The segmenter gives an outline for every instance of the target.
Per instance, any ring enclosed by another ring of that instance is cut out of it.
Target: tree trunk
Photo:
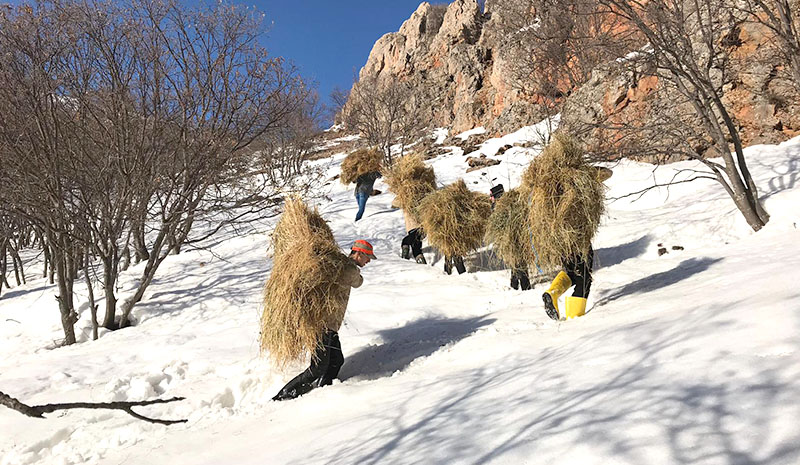
[[[7,264],[5,250],[5,244],[2,245],[4,246],[0,246],[0,296],[2,296],[3,287],[6,281],[5,277]]]
[[[726,171],[730,179],[734,194],[734,201],[737,207],[742,213],[748,223],[754,231],[758,231],[769,221],[769,216],[763,208],[758,197],[757,188],[748,169],[744,155],[742,142],[736,125],[719,97],[715,96],[714,103],[733,142],[736,160],[728,150],[728,156],[724,158],[728,169]],[[724,145],[721,149],[726,149],[728,145]]]
[[[154,242],[153,247],[149,254],[150,255],[139,283],[139,285],[133,297],[124,301],[120,323],[120,329],[130,325],[130,314],[133,308],[143,297],[144,293],[149,286],[160,264],[165,260],[169,253],[169,249],[162,255],[161,253],[168,236],[174,235],[174,227],[172,230],[162,229],[159,233]]]
[[[136,263],[143,261],[147,261],[150,257],[149,252],[146,245],[144,229],[144,221],[135,221],[132,226],[132,232]]]
[[[14,245],[13,242],[9,241],[9,248],[8,248],[12,258],[12,262],[14,265],[15,277],[17,278],[18,284],[21,279],[21,284],[26,284],[26,278],[24,272],[24,265],[19,255],[18,250],[18,246]]]
[[[98,308],[95,302],[92,282],[89,275],[90,262],[88,248],[85,257],[84,275],[88,292],[89,304],[91,312],[92,328],[92,334],[93,340],[97,340],[99,336],[98,333],[98,327],[97,312]]]
[[[116,253],[112,253],[112,256],[103,259],[104,273],[104,289],[106,301],[106,310],[103,323],[103,327],[113,330],[120,327],[115,320],[117,300],[114,290],[118,275],[118,259],[115,257]]]
[[[49,270],[46,266],[45,272],[48,273],[49,283],[54,285],[55,281],[55,277],[56,269],[55,261],[56,259],[52,247],[47,246],[49,247]]]
[[[11,287],[7,280],[6,276],[7,270],[7,243],[5,239],[0,246],[0,289],[2,289],[1,285],[5,284],[5,286],[9,288]]]
[[[126,271],[129,267],[131,259],[130,247],[126,244],[122,251],[122,254],[120,262],[120,271],[122,272]]]
[[[61,257],[55,258],[56,266],[56,275],[59,294],[56,298],[58,302],[62,325],[65,336],[64,345],[70,345],[76,343],[74,325],[78,318],[77,314],[74,310],[73,299],[69,284],[69,267],[66,261],[66,257]]]
[[[43,239],[41,245],[43,253],[43,271],[42,278],[46,278],[48,275],[48,267],[50,264],[50,253],[48,245]],[[52,280],[51,283],[52,285]]]

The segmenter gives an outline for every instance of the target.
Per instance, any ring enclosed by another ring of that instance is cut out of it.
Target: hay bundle
[[[375,171],[382,171],[382,165],[383,155],[380,150],[374,148],[366,149],[358,149],[346,156],[341,165],[341,174],[340,178],[342,183],[346,185],[355,182],[360,175]]]
[[[527,265],[527,258],[531,247],[528,223],[529,217],[527,198],[523,197],[518,189],[513,189],[504,193],[502,197],[496,202],[495,207],[489,218],[486,229],[486,238],[487,242],[493,243],[495,252],[503,261],[513,269],[522,268]]]
[[[279,365],[283,365],[304,355],[306,351],[314,351],[325,329],[339,325],[343,318],[349,291],[335,283],[341,271],[352,262],[340,251],[326,222],[316,210],[310,210],[300,199],[289,199],[273,234],[273,240],[275,253],[272,272],[265,286],[260,341],[261,350],[269,351],[273,360]]]
[[[418,223],[419,219],[416,208],[424,197],[436,189],[436,178],[433,168],[425,165],[420,154],[412,154],[400,158],[388,171],[384,179],[390,189],[396,196],[392,204],[408,212]]]
[[[595,168],[589,165],[584,158],[582,149],[575,140],[566,135],[558,134],[539,156],[534,159],[522,177],[522,196],[528,197],[529,223],[533,248],[529,248],[529,260],[535,260],[542,267],[551,269],[561,267],[563,259],[572,256],[587,256],[590,245],[599,225],[604,208],[605,189]]]
[[[489,216],[491,211],[490,201],[487,195],[470,191],[463,180],[458,181],[426,196],[420,203],[417,210],[422,227],[426,231],[429,243],[447,256],[463,256],[482,245],[482,240],[485,234],[486,220]]]

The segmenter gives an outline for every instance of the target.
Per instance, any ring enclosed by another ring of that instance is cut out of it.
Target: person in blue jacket
[[[371,194],[374,188],[374,183],[376,179],[382,177],[381,173],[377,171],[370,171],[372,172],[365,173],[359,176],[356,181],[356,185],[354,193],[358,204],[358,211],[356,215],[355,222],[361,219],[364,213],[367,200]]]

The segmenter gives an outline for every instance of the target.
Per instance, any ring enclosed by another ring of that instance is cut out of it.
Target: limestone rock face
[[[639,147],[653,146],[654,140],[667,147],[688,141],[694,151],[709,156],[719,155],[709,140],[697,136],[704,132],[701,122],[694,109],[688,102],[676,106],[675,102],[686,100],[677,91],[666,86],[653,76],[635,76],[601,68],[593,71],[592,78],[566,99],[562,114],[562,123],[570,132],[581,133],[583,128],[601,122],[617,125],[633,124],[653,129],[626,136],[626,143]],[[729,52],[731,63],[729,71],[731,78],[723,88],[723,102],[733,118],[745,146],[765,143],[774,144],[800,134],[800,96],[781,60],[767,44],[775,39],[769,36],[765,27],[754,24],[745,24],[740,27],[738,40]],[[591,150],[602,152],[613,148],[622,136],[618,133],[597,129],[582,138]],[[687,129],[684,134],[660,130],[659,126],[665,124],[666,116],[679,119]],[[678,156],[670,158],[654,158],[644,155],[642,159],[649,161],[676,161]]]
[[[476,0],[455,0],[446,5],[422,3],[397,32],[386,34],[377,41],[359,75],[361,79],[376,77],[400,80],[410,83],[419,96],[432,104],[428,117],[434,126],[451,128],[451,133],[459,133],[481,125],[487,128],[487,135],[498,135],[540,121],[543,116],[542,111],[508,83],[510,64],[504,62],[501,50],[500,18],[503,13],[503,0],[486,0],[483,11]],[[744,144],[777,142],[800,133],[800,99],[779,60],[764,55],[765,45],[775,41],[762,27],[747,23],[739,29],[737,44],[732,52],[732,82],[725,90],[725,100],[742,132]],[[625,76],[598,69],[582,87],[573,90],[564,102],[562,121],[566,124],[577,121],[631,120],[648,121],[658,115],[659,106],[676,97],[663,90],[663,83],[652,77]],[[685,118],[692,119],[692,108],[686,108]],[[604,139],[594,143],[610,143]]]
[[[359,78],[383,77],[410,81],[419,94],[433,103],[430,118],[435,126],[448,127],[455,133],[485,125],[493,134],[515,129],[522,124],[528,124],[527,113],[532,107],[516,102],[520,99],[505,83],[502,77],[502,63],[496,63],[490,6],[487,0],[485,14],[476,0],[456,0],[448,5],[433,5],[423,2],[398,31],[384,35],[375,44],[364,67],[360,71]]]

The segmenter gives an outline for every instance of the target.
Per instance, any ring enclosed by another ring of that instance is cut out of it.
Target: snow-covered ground
[[[508,288],[509,275],[485,252],[469,258],[470,274],[443,275],[441,258],[426,248],[429,267],[399,259],[399,243],[404,233],[401,211],[392,209],[390,192],[369,199],[365,218],[353,224],[356,206],[351,187],[331,182],[329,198],[319,206],[344,250],[356,237],[371,240],[379,258],[362,270],[366,284],[353,291],[341,339],[346,360],[340,381],[296,400],[277,403],[269,400],[302,364],[277,372],[257,350],[260,291],[271,270],[267,251],[269,223],[250,236],[219,236],[208,251],[187,251],[166,261],[135,315],[139,325],[69,347],[52,349],[52,342],[62,336],[52,287],[39,278],[0,297],[0,390],[31,404],[78,401],[138,400],[184,396],[186,401],[142,408],[140,412],[163,419],[188,418],[188,423],[165,427],[136,420],[119,411],[71,410],[36,420],[0,407],[0,463],[5,464],[435,464],[800,464],[800,138],[783,144],[748,148],[749,163],[772,219],[762,231],[753,234],[720,187],[710,182],[683,184],[608,203],[608,214],[594,243],[597,257],[587,316],[566,322],[549,321],[542,308],[543,282],[527,293]],[[463,175],[466,165],[460,150],[431,161],[442,184],[463,177],[473,189],[487,192],[496,181],[513,188],[532,153],[516,146],[499,157],[500,165]],[[653,183],[651,166],[623,161],[608,181],[610,200]],[[523,131],[512,137],[487,141],[481,152],[489,154],[531,131]],[[663,181],[690,162],[661,168],[654,174]],[[133,267],[121,282],[122,294],[142,270]],[[78,326],[87,341],[89,318],[85,304]],[[341,155],[327,161],[331,175],[337,173]],[[659,257],[659,243],[669,251]]]

